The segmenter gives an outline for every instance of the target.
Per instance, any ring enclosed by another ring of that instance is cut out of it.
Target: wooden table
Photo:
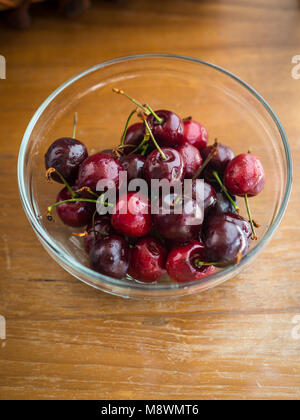
[[[94,7],[83,16],[71,22],[58,17],[53,9],[39,6],[34,10],[34,23],[28,32],[17,32],[6,27],[0,28],[0,53],[7,58],[7,80],[0,80],[0,127],[1,145],[0,156],[1,196],[0,243],[1,248],[0,313],[7,319],[7,339],[0,341],[0,399],[26,398],[109,399],[184,399],[279,398],[300,399],[300,341],[294,321],[300,323],[299,199],[300,193],[300,81],[291,77],[292,57],[300,53],[300,3],[295,0],[205,0],[201,1],[155,0],[144,2],[133,0],[116,4],[94,0]],[[256,263],[236,278],[207,293],[175,301],[147,302],[127,300],[97,292],[71,277],[50,258],[38,242],[23,213],[17,190],[16,165],[19,145],[28,121],[39,104],[61,83],[78,72],[94,64],[114,57],[146,52],[176,53],[198,57],[221,65],[243,78],[252,85],[271,103],[285,127],[293,153],[295,180],[290,204],[279,230]]]

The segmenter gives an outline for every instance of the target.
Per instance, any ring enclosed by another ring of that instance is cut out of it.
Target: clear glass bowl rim
[[[154,292],[165,291],[173,289],[180,289],[216,281],[236,270],[237,266],[231,266],[201,280],[183,283],[165,284],[148,284],[135,282],[129,283],[123,280],[115,279],[98,273],[80,263],[75,259],[62,251],[39,223],[32,208],[28,194],[24,176],[26,151],[32,132],[37,122],[50,103],[71,84],[93,72],[110,65],[127,61],[156,58],[160,60],[164,58],[191,62],[206,66],[218,71],[226,75],[234,80],[248,90],[255,98],[259,100],[271,117],[276,125],[282,140],[284,148],[287,168],[287,179],[284,194],[280,208],[275,219],[264,236],[260,241],[242,260],[238,265],[240,270],[243,266],[258,253],[271,237],[279,225],[287,206],[291,190],[292,180],[292,162],[290,149],[286,135],[281,123],[271,107],[257,91],[239,77],[219,66],[203,60],[187,56],[171,54],[142,54],[116,58],[96,65],[76,75],[64,83],[59,87],[42,103],[33,116],[27,127],[22,140],[19,152],[18,161],[18,181],[20,197],[26,214],[34,230],[44,245],[51,250],[64,265],[71,266],[76,270],[96,281],[105,282],[109,284],[120,288],[146,290]],[[98,289],[96,284],[84,280],[78,277],[82,281]]]

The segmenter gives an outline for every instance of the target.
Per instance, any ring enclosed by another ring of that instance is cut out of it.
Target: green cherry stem
[[[61,201],[60,201],[52,205],[47,208],[47,219],[51,221],[52,219],[51,213],[53,209],[61,205],[66,203],[77,202],[84,202],[97,203],[97,200],[88,199],[80,198],[71,198],[73,199],[69,199]]]
[[[203,266],[210,266],[212,265],[217,266],[221,264],[217,262],[206,262],[199,260],[201,259],[196,258],[193,262],[193,263],[197,268],[201,268]]]
[[[213,171],[213,174],[220,186],[222,190],[229,200],[237,212],[239,212],[239,208],[237,204],[234,201],[228,192],[226,188],[222,182],[217,172],[215,171]]]
[[[258,238],[256,234],[255,228],[250,209],[248,198],[247,194],[244,195],[245,203],[249,219],[251,225],[252,233],[253,234],[252,239],[257,240]]]
[[[163,119],[159,117],[151,107],[147,104],[146,105],[147,108],[150,112],[155,118],[158,122],[160,125],[163,121]]]
[[[140,108],[148,115],[149,115],[149,110],[139,102],[135,99],[131,97],[122,90],[117,88],[114,88],[112,89],[114,93],[120,94],[124,96]]]
[[[155,139],[148,123],[145,117],[144,119],[144,123],[148,132],[150,136],[150,137],[164,160],[166,160],[166,157],[164,153],[160,147]]]
[[[49,168],[46,172],[46,178],[48,182],[51,182],[52,178],[52,173],[56,173],[66,187],[69,191],[72,197],[74,198],[76,197],[76,193],[71,187],[69,184],[61,174],[54,168]]]
[[[73,129],[73,131],[72,138],[75,139],[77,125],[78,119],[78,115],[76,111],[74,114]]]
[[[124,146],[124,142],[127,132],[129,124],[130,121],[133,116],[137,111],[135,108],[129,115],[129,116],[126,122],[124,130],[119,148],[123,148]]]
[[[192,179],[194,180],[197,179],[208,164],[215,154],[217,152],[218,148],[218,143],[216,140],[215,143],[214,143],[211,151],[203,163],[198,170],[197,170]]]

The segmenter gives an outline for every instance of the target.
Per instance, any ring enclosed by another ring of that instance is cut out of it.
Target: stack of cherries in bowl
[[[204,126],[190,117],[183,119],[171,111],[165,110],[154,111],[148,104],[144,105],[129,96],[123,90],[113,89],[118,93],[128,98],[136,106],[127,119],[120,144],[114,149],[106,150],[89,156],[84,144],[75,139],[77,116],[74,120],[73,138],[59,138],[50,146],[45,156],[45,161],[48,179],[65,185],[58,195],[55,203],[48,207],[47,217],[51,221],[54,207],[63,223],[74,228],[84,228],[84,232],[72,234],[82,237],[85,250],[89,255],[91,267],[99,273],[116,278],[124,278],[127,274],[138,281],[150,283],[159,281],[167,273],[175,282],[187,282],[201,279],[213,273],[217,267],[224,267],[238,263],[247,253],[251,239],[257,239],[256,230],[259,226],[252,218],[248,198],[255,196],[263,189],[265,178],[263,167],[258,157],[249,152],[235,156],[231,148],[217,141],[211,145],[207,145],[208,135]],[[126,171],[127,182],[142,180],[149,186],[149,192],[124,191],[124,182],[120,175]],[[165,196],[159,188],[154,200],[151,192],[155,181],[167,180],[173,188]],[[240,216],[236,196],[244,197],[248,218]],[[98,188],[103,180],[116,192],[116,199],[113,203],[107,196],[107,188]],[[185,194],[185,180],[190,180],[190,194]],[[106,214],[99,214],[99,204],[108,210]],[[140,121],[130,125],[133,116],[138,116]],[[182,211],[175,211],[179,204]],[[169,212],[164,210],[169,205]]]

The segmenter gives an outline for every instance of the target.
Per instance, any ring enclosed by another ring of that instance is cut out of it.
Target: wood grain
[[[172,0],[144,2],[127,0],[116,5],[103,1],[94,2],[93,8],[77,20],[69,22],[59,18],[51,8],[33,7],[33,25],[28,32],[17,32],[6,27],[0,27],[0,53],[7,58],[7,81],[0,80],[0,167],[1,191],[0,246],[1,250],[0,313],[7,319],[7,339],[0,342],[0,399],[35,398],[102,399],[140,398],[251,399],[300,399],[300,340],[292,339],[293,318],[300,313],[299,209],[300,185],[300,121],[300,82],[291,77],[292,57],[300,53],[299,1],[293,0],[243,0],[186,1]],[[149,302],[125,300],[94,291],[68,275],[48,256],[38,242],[26,219],[18,197],[16,173],[17,154],[21,139],[29,119],[37,107],[51,91],[74,74],[94,64],[113,57],[146,52],[168,52],[194,56],[216,63],[237,74],[255,87],[272,105],[285,127],[292,149],[294,165],[294,187],[289,207],[280,228],[257,262],[238,277],[207,293],[175,301]]]

